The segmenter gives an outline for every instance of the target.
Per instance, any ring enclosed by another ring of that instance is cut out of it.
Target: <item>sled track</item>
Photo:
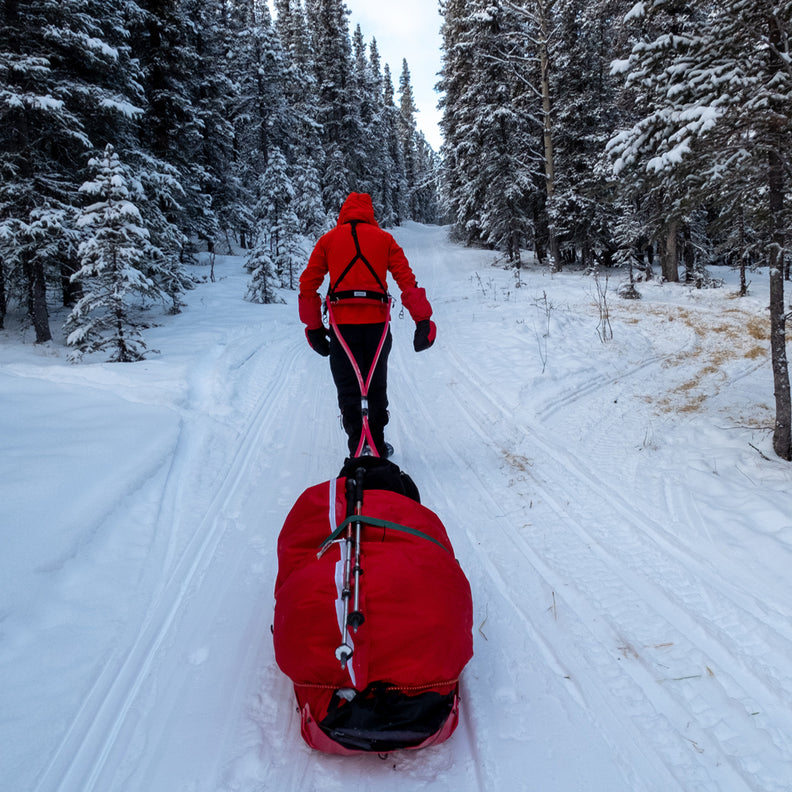
[[[171,570],[154,597],[134,641],[128,648],[123,647],[104,665],[82,706],[36,784],[34,792],[104,792],[111,787],[104,782],[105,772],[113,770],[113,761],[125,747],[120,741],[128,735],[136,703],[156,669],[161,654],[168,651],[169,638],[184,611],[194,597],[213,562],[213,555],[233,523],[223,517],[226,506],[233,501],[251,460],[259,451],[264,433],[275,423],[274,411],[282,405],[290,388],[294,388],[293,376],[274,376],[269,379],[256,408],[246,423],[246,429],[225,473],[214,489],[203,517],[179,556],[169,566]],[[182,424],[182,432],[167,477],[157,532],[169,533],[173,527],[167,522],[181,504],[168,503],[169,498],[178,498],[182,488],[181,478],[189,472],[189,460],[185,461],[179,450],[183,443],[193,447]],[[289,371],[288,362],[300,347],[296,343],[281,353],[280,365],[266,367],[277,371]]]
[[[471,544],[489,579],[556,670],[569,665],[571,681],[591,715],[609,733],[654,749],[653,768],[658,790],[688,789],[695,778],[701,789],[750,791],[751,771],[741,772],[745,760],[740,746],[712,738],[712,701],[720,712],[738,706],[736,717],[754,722],[762,763],[775,770],[773,792],[786,789],[789,767],[787,734],[792,733],[792,720],[779,693],[789,689],[789,679],[777,676],[790,652],[790,632],[778,607],[717,576],[703,559],[678,546],[661,526],[562,450],[550,445],[529,425],[517,421],[524,438],[504,434],[504,427],[514,427],[515,419],[460,360],[451,356],[454,366],[442,374],[455,385],[447,390],[458,409],[447,409],[433,434],[466,483],[477,479],[475,497],[488,503],[489,524],[479,530],[498,531],[499,540],[475,549],[481,537],[467,528]],[[548,589],[554,598],[560,633],[552,642],[535,623],[535,602],[547,599]],[[607,526],[591,524],[575,505],[590,502],[595,497],[614,515]],[[625,725],[602,688],[603,682],[611,695],[631,704],[634,727]],[[508,486],[492,472],[494,459],[511,464],[516,486]],[[481,466],[464,465],[453,437],[463,437]],[[438,414],[422,406],[421,415],[410,419],[414,426],[438,424]],[[514,580],[520,578],[535,596],[514,598]],[[589,657],[576,657],[574,646],[593,644],[599,649]],[[737,680],[751,679],[750,689],[743,690]],[[424,455],[431,476],[435,465]],[[761,639],[771,630],[772,645]],[[514,562],[515,551],[528,566]],[[532,460],[519,453],[530,447]],[[736,677],[729,672],[737,663],[740,672]],[[440,477],[434,475],[436,488],[442,489]],[[729,733],[727,724],[714,732]]]

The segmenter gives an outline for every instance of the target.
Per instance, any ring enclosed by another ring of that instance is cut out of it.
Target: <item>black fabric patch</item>
[[[433,691],[429,691],[413,696],[409,696],[381,682],[374,682],[348,702],[336,692],[331,701],[327,715],[318,725],[333,740],[346,748],[380,753],[417,746],[440,730],[450,715],[453,707],[454,693],[443,695]]]
[[[410,476],[402,471],[395,463],[380,457],[367,456],[363,457],[351,457],[346,459],[338,477],[354,478],[358,468],[364,468],[366,472],[364,480],[364,490],[373,489],[390,491],[407,497],[419,503],[421,502],[419,490]]]

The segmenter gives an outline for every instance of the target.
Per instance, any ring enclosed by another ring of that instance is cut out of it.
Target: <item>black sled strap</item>
[[[344,299],[360,297],[379,300],[386,302],[389,298],[386,287],[375,270],[362,253],[357,232],[357,226],[360,221],[349,221],[349,225],[355,246],[356,254],[343,271],[334,284],[331,285],[328,291],[327,299],[332,302]],[[366,266],[376,281],[381,290],[380,292],[364,290],[350,290],[342,292],[337,291],[339,285],[353,267],[358,261],[362,261]]]

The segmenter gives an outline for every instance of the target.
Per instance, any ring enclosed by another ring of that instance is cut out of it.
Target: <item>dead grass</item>
[[[506,451],[501,452],[505,460],[509,466],[520,472],[527,472],[532,466],[532,461],[524,456]]]
[[[741,308],[730,305],[717,314],[708,309],[697,310],[675,305],[639,305],[624,303],[614,311],[624,322],[635,323],[647,321],[678,322],[693,331],[694,341],[676,354],[668,355],[660,364],[667,369],[678,368],[686,372],[685,379],[669,391],[659,394],[646,394],[642,398],[662,413],[694,413],[702,411],[709,399],[728,385],[726,366],[730,363],[741,359],[755,361],[769,358],[769,343],[770,333],[769,318],[755,315]],[[658,325],[658,332],[662,332],[662,325]],[[694,373],[689,377],[691,367]]]

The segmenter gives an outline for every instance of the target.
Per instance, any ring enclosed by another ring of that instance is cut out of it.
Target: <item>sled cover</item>
[[[276,662],[292,681],[301,714],[302,736],[311,747],[339,754],[421,747],[443,741],[457,725],[459,676],[472,654],[472,605],[470,588],[441,522],[433,512],[408,496],[384,489],[365,489],[361,515],[385,524],[362,526],[360,607],[365,619],[356,632],[342,626],[342,587],[345,546],[343,535],[320,554],[320,548],[347,516],[346,480],[343,476],[309,488],[299,498],[286,519],[279,538],[273,631]],[[336,655],[336,648],[345,641],[355,650],[344,668]]]

